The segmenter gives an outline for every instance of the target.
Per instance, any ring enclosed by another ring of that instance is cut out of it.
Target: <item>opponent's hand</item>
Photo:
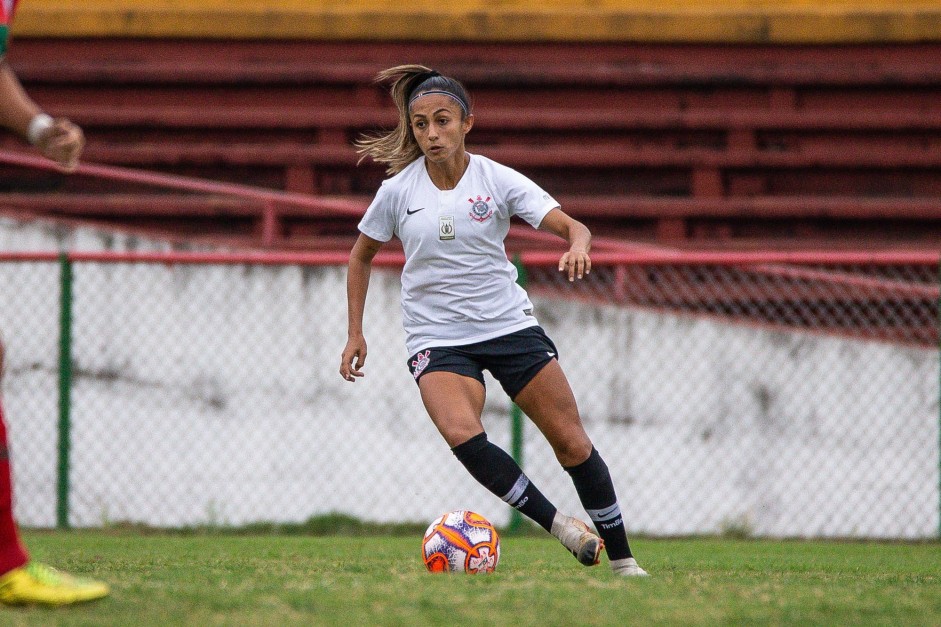
[[[587,252],[578,250],[571,250],[563,255],[560,259],[558,268],[560,272],[567,272],[569,281],[573,281],[577,278],[582,279],[584,275],[589,274],[591,269],[591,261]]]
[[[342,377],[347,381],[354,382],[355,378],[364,376],[362,369],[365,362],[367,351],[367,346],[364,337],[349,338],[341,357],[341,365],[339,371]]]
[[[66,118],[57,118],[52,125],[41,134],[37,142],[36,146],[44,156],[56,162],[65,170],[71,172],[77,168],[80,157],[85,145],[85,139],[82,129]]]

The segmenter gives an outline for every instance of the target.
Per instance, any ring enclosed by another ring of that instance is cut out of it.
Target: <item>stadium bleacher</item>
[[[609,236],[673,246],[748,247],[874,246],[933,247],[941,234],[941,45],[925,33],[925,22],[910,18],[915,3],[865,3],[876,16],[897,16],[897,28],[858,34],[859,8],[835,13],[830,3],[797,3],[810,18],[827,13],[831,43],[795,20],[786,28],[716,44],[730,20],[780,18],[770,3],[705,2],[711,13],[691,14],[688,4],[672,3],[688,29],[680,41],[577,41],[577,34],[529,34],[531,41],[500,41],[492,32],[476,41],[399,41],[409,29],[386,30],[388,41],[358,41],[353,18],[344,36],[274,38],[234,20],[225,32],[168,40],[162,30],[167,23],[130,19],[116,32],[97,2],[99,13],[48,0],[35,3],[48,22],[45,32],[23,11],[26,35],[17,40],[11,60],[33,96],[55,114],[67,115],[86,128],[88,160],[357,200],[365,206],[384,174],[374,163],[358,164],[351,141],[361,133],[394,125],[396,116],[383,89],[370,81],[378,70],[401,62],[422,62],[463,79],[474,97],[477,117],[468,148],[521,170],[553,192],[567,211]],[[274,225],[256,202],[176,194],[0,167],[0,207],[22,215],[77,218],[176,235],[195,236],[230,246],[301,248],[349,245],[356,220],[309,215],[297,208],[278,206]],[[54,27],[72,11],[75,36],[65,37]],[[546,10],[583,11],[585,3],[549,2]],[[623,2],[599,10],[623,17],[638,3]],[[203,2],[193,7],[221,11],[220,3]],[[391,9],[384,18],[397,25],[401,16]],[[734,11],[725,22],[715,19],[718,10]],[[358,2],[363,14],[378,10],[368,2]],[[298,10],[298,3],[281,1],[282,10]]]

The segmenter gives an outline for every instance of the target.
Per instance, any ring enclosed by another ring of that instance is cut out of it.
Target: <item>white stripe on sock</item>
[[[522,496],[529,484],[530,483],[528,478],[525,474],[521,474],[509,492],[500,499],[512,506],[515,506]]]

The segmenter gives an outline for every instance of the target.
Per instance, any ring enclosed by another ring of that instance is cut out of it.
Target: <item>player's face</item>
[[[412,131],[426,159],[432,163],[443,164],[456,159],[463,159],[464,147],[464,137],[473,124],[473,115],[462,117],[462,110],[458,102],[446,95],[433,94],[418,98],[413,104],[410,116]]]

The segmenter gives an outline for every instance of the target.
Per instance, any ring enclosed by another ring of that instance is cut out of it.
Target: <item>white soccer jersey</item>
[[[359,230],[372,239],[385,242],[396,236],[402,241],[406,258],[402,274],[402,306],[407,349],[410,355],[433,346],[456,346],[487,340],[536,325],[532,304],[524,290],[518,286],[516,269],[506,256],[504,241],[509,229],[511,216],[517,215],[535,228],[559,203],[524,175],[482,156],[470,155],[468,167],[454,190],[439,190],[426,171],[424,158],[419,158],[398,174],[385,181],[359,224]]]

